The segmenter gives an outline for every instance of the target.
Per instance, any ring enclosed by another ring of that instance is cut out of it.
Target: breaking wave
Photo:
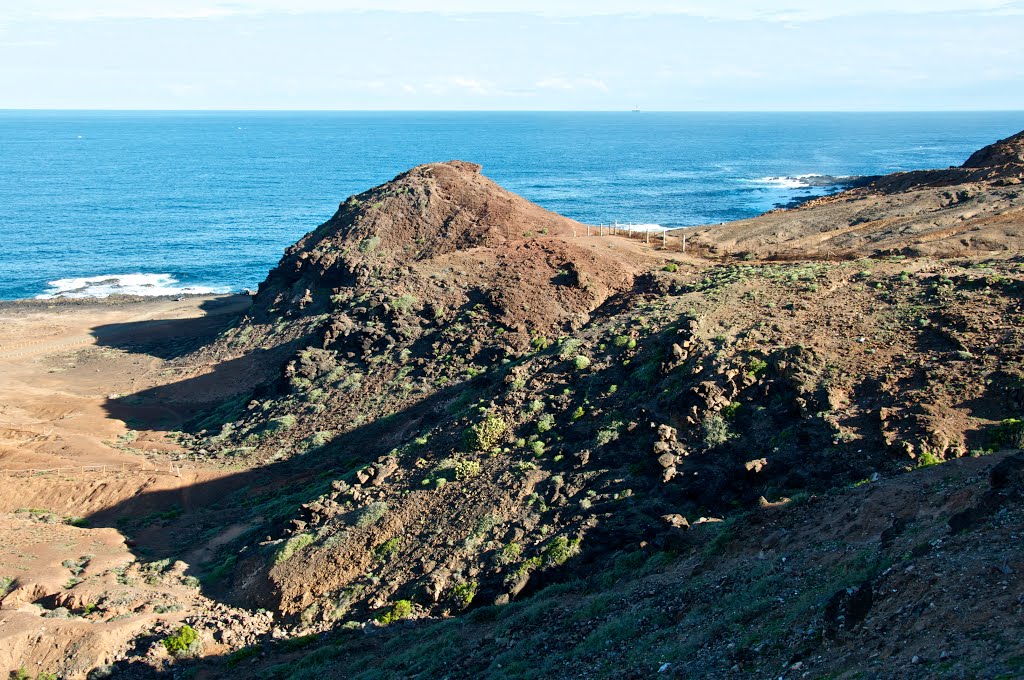
[[[183,285],[171,274],[113,274],[85,277],[60,279],[48,282],[49,287],[44,293],[36,295],[36,299],[77,298],[105,298],[112,295],[155,296],[216,293],[229,292],[225,289],[203,286]]]

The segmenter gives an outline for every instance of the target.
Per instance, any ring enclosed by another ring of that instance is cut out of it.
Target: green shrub
[[[274,565],[280,564],[288,560],[297,552],[313,543],[313,535],[306,533],[300,533],[290,538],[279,548],[274,557]]]
[[[377,249],[381,242],[380,237],[373,235],[375,236],[370,236],[364,239],[359,243],[358,248],[359,252],[365,254],[369,253]]]
[[[452,597],[462,610],[470,605],[477,593],[479,585],[476,581],[467,581],[456,585],[451,592]]]
[[[495,414],[489,412],[483,420],[475,424],[468,429],[464,436],[465,443],[468,449],[480,451],[489,451],[500,443],[508,427],[507,421]]]
[[[412,613],[412,603],[408,600],[399,600],[393,605],[392,609],[376,618],[377,622],[386,626],[398,621],[409,617]]]
[[[231,573],[237,562],[237,555],[232,554],[226,557],[212,568],[209,573],[207,579],[210,582],[218,582],[224,579],[227,575]]]
[[[587,368],[591,365],[591,360],[586,356],[581,354],[575,357],[573,361],[573,365],[576,370],[583,370]]]
[[[596,435],[596,443],[600,446],[604,446],[618,439],[620,435],[620,431],[623,424],[621,421],[614,421],[609,425],[599,430]]]
[[[395,537],[380,544],[374,548],[374,554],[380,561],[386,561],[396,554],[400,548],[401,542],[401,537]]]
[[[633,349],[636,347],[636,340],[630,336],[622,335],[618,335],[613,338],[613,345],[618,348]]]
[[[9,677],[13,680],[33,680],[33,678],[26,668],[22,666],[19,670],[11,672]],[[41,672],[35,676],[35,680],[59,680],[58,676],[55,673]]]
[[[318,431],[303,440],[301,445],[304,449],[309,450],[318,448],[330,442],[334,435],[333,431]]]
[[[1019,419],[1012,418],[1001,421],[999,425],[994,428],[989,438],[989,450],[994,451],[1007,448],[1024,448],[1024,423]]]
[[[318,639],[317,634],[311,634],[290,638],[283,640],[279,643],[281,650],[287,653],[291,653],[307,647],[315,643]]]
[[[557,536],[549,542],[542,551],[542,558],[545,564],[551,566],[559,566],[563,564],[571,558],[579,553],[580,538],[571,540],[564,536]]]
[[[535,456],[542,456],[545,451],[545,445],[543,441],[537,440],[531,443],[530,447]]]
[[[463,481],[477,475],[481,472],[481,463],[475,460],[460,459],[455,462],[454,469],[455,479],[458,481]]]
[[[377,522],[387,513],[388,509],[387,503],[378,501],[370,504],[362,509],[356,521],[356,526],[361,528],[371,526]]]
[[[576,421],[580,419],[585,415],[585,411],[582,406],[578,406],[573,412],[570,417],[572,421]]]
[[[706,448],[711,449],[724,444],[735,436],[724,417],[720,414],[713,414],[704,420],[702,424],[704,434],[703,439]]]
[[[518,561],[520,559],[522,552],[522,545],[516,542],[509,542],[499,553],[497,559],[500,564],[505,565],[511,564]]]
[[[755,357],[750,360],[747,366],[747,372],[754,376],[758,376],[766,370],[768,364],[764,360]]]
[[[399,297],[391,300],[391,305],[394,310],[402,314],[407,314],[418,301],[416,297],[412,295],[403,295]]]
[[[678,269],[678,264],[674,262],[669,262],[663,267],[663,271],[670,272],[676,272]]]
[[[244,661],[257,656],[260,654],[260,647],[256,646],[251,646],[239,649],[231,653],[227,659],[227,666],[230,668],[234,668]]]
[[[267,430],[273,432],[285,431],[295,426],[297,422],[296,416],[289,414],[274,418],[269,421],[267,426]]]
[[[186,624],[180,627],[175,633],[164,638],[162,643],[170,655],[179,658],[193,656],[198,652],[201,645],[198,634],[192,627]]]
[[[550,414],[545,414],[538,420],[537,427],[538,432],[542,434],[551,430],[555,424],[554,416]]]
[[[564,361],[573,359],[578,355],[583,342],[581,339],[571,338],[565,340],[560,343],[559,352],[559,358]]]

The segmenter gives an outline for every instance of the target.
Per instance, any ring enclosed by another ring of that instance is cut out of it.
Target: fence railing
[[[63,466],[48,468],[0,468],[0,475],[11,477],[16,476],[33,476],[49,474],[57,474],[65,472],[71,473],[75,472],[109,474],[136,473],[140,472],[162,474],[169,474],[180,477],[183,470],[196,469],[194,465],[169,462],[165,465],[137,463],[105,464],[70,466]]]
[[[586,225],[586,236],[622,236],[628,238],[642,240],[647,244],[651,243],[652,235],[655,242],[660,238],[662,248],[668,248],[668,235],[670,231],[679,231],[680,251],[686,252],[686,231],[680,228],[666,227],[654,224],[626,224],[614,223],[609,225]],[[582,233],[574,232],[574,236],[582,236]]]

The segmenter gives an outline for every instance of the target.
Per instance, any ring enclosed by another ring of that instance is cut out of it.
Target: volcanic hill
[[[229,474],[179,493],[143,494],[91,515],[98,526],[120,526],[137,546],[139,572],[198,579],[203,595],[151,624],[114,658],[118,677],[158,677],[165,666],[201,677],[324,678],[473,677],[1013,677],[1022,667],[1024,440],[1024,285],[1020,134],[974,154],[964,168],[893,175],[854,190],[739,223],[690,229],[686,253],[679,234],[651,243],[633,233],[602,234],[510,194],[480,174],[480,166],[458,161],[421,166],[342,203],[335,215],[288,250],[242,315],[213,340],[168,360],[179,381],[109,400],[112,415],[157,404],[188,414],[173,437],[194,462]],[[191,661],[162,643],[186,623],[207,657]]]

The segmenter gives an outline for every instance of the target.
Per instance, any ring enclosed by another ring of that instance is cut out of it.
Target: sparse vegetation
[[[376,250],[380,246],[381,240],[379,236],[373,235],[361,240],[358,246],[359,253],[367,254]]]
[[[724,416],[720,414],[712,414],[705,419],[702,424],[703,434],[703,443],[706,448],[711,449],[715,448],[724,444],[735,437],[735,436]]]
[[[385,626],[389,625],[403,619],[409,618],[413,612],[412,602],[408,600],[398,600],[389,611],[376,618],[378,623]]]
[[[356,526],[362,528],[374,525],[386,514],[389,508],[387,503],[379,501],[368,504],[360,513],[356,521]]]
[[[451,594],[453,599],[462,610],[468,607],[476,596],[479,586],[478,582],[474,581],[466,581],[456,585],[452,590]]]
[[[1013,550],[1023,519],[1012,499],[1020,467],[1013,452],[902,474],[952,458],[1021,446],[1024,427],[1015,416],[1024,394],[1024,367],[1012,343],[1024,288],[1024,266],[1009,254],[977,271],[975,255],[892,258],[861,233],[819,234],[871,244],[873,257],[852,261],[788,249],[787,229],[751,249],[747,236],[714,246],[715,227],[695,230],[684,266],[623,238],[570,239],[562,226],[542,242],[512,243],[477,231],[514,238],[525,228],[471,220],[403,222],[402,201],[386,199],[387,215],[365,213],[385,198],[376,189],[358,214],[345,212],[290,254],[244,314],[221,332],[223,356],[282,357],[248,393],[183,424],[174,440],[195,467],[244,468],[213,507],[190,497],[187,510],[166,503],[142,518],[122,511],[125,537],[157,522],[171,543],[157,554],[143,533],[133,562],[101,573],[109,554],[88,568],[77,546],[62,553],[68,588],[39,615],[49,618],[89,616],[91,623],[184,611],[159,620],[199,620],[179,556],[195,555],[208,598],[219,599],[217,645],[260,644],[197,664],[199,674],[237,674],[271,679],[322,677],[580,677],[749,675],[855,676],[873,660],[942,675],[931,653],[948,644],[961,676],[1009,677],[1013,670],[996,658],[1011,637],[979,617],[970,641],[910,635],[948,624],[951,601],[981,601],[1001,612],[1019,605],[1013,592]],[[884,610],[885,636],[857,625],[843,603],[867,583]],[[409,198],[413,214],[448,200],[441,171]],[[87,540],[51,512],[32,510],[12,520]],[[280,607],[264,620],[226,604],[255,596]],[[190,372],[214,352],[164,363]],[[445,244],[429,230],[443,222],[460,240]],[[126,590],[153,593],[144,608],[127,600]],[[918,604],[923,579],[943,583]],[[413,618],[372,639],[362,633]],[[927,197],[930,221],[945,217]],[[858,209],[873,216],[870,191]],[[166,468],[167,454],[149,451]],[[965,571],[960,562],[990,566]]]
[[[164,638],[162,643],[166,650],[171,656],[179,658],[188,658],[196,655],[201,647],[201,641],[196,631],[190,626],[186,624],[182,626],[174,633]]]
[[[471,427],[466,432],[465,441],[469,450],[482,451],[488,451],[498,445],[502,440],[508,428],[507,422],[497,414],[489,413],[482,420]]]
[[[399,551],[401,544],[401,537],[394,537],[380,544],[374,548],[374,554],[378,560],[387,561]]]
[[[287,539],[274,555],[274,565],[280,564],[288,560],[297,552],[313,543],[314,537],[307,533],[301,533]]]

